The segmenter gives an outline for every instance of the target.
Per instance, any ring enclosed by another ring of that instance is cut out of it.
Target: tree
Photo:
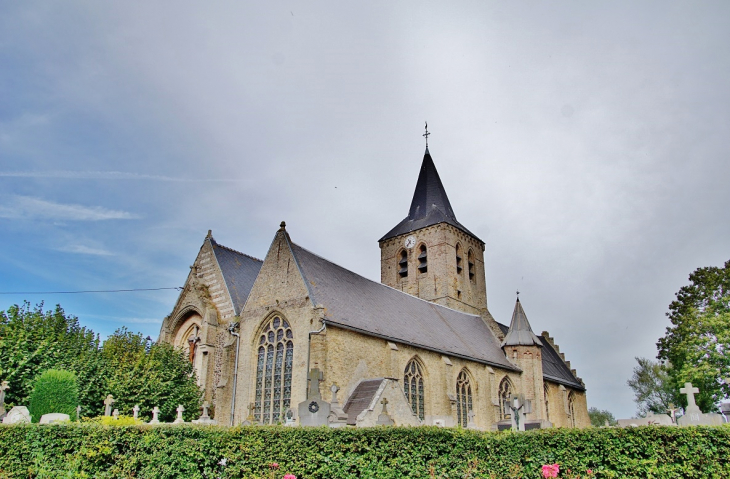
[[[121,413],[131,415],[132,408],[136,405],[140,407],[141,417],[150,418],[152,409],[156,406],[160,408],[160,421],[171,421],[177,416],[176,409],[180,404],[185,408],[184,419],[189,420],[198,417],[202,393],[197,385],[192,364],[186,358],[184,352],[164,343],[149,343],[141,334],[128,332],[125,327],[118,330],[103,343],[102,355],[109,371],[107,388],[117,401],[115,405]]]
[[[594,407],[590,407],[588,412],[592,426],[596,427],[600,427],[606,425],[607,420],[609,425],[613,425],[618,424],[614,416],[610,411],[606,410],[600,410]]]
[[[678,404],[679,398],[678,390],[674,385],[669,373],[670,366],[645,358],[635,357],[638,364],[634,369],[632,377],[626,383],[634,392],[639,416],[643,417],[649,412],[665,415],[670,404]]]
[[[0,313],[0,379],[9,381],[10,385],[5,401],[10,405],[28,404],[36,377],[44,371],[52,368],[63,369],[74,372],[78,378],[79,390],[79,401],[83,404],[89,404],[100,401],[99,397],[103,397],[104,382],[103,365],[99,353],[99,338],[92,331],[80,326],[77,317],[66,314],[58,304],[54,310],[43,311],[43,302],[31,309],[30,303],[26,302],[21,306],[15,305]]]
[[[671,364],[667,371],[675,389],[689,381],[701,391],[696,397],[697,405],[704,411],[714,410],[718,402],[730,394],[730,386],[724,380],[730,376],[730,260],[721,267],[705,267],[695,270],[689,277],[691,284],[682,287],[676,295],[676,300],[671,303],[667,314],[672,324],[657,344],[659,360]],[[686,407],[686,397],[681,396],[678,403]]]

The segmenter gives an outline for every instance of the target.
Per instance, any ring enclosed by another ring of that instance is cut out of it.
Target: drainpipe
[[[231,407],[230,422],[230,426],[234,426],[234,418],[235,408],[236,394],[237,374],[238,370],[239,350],[240,334],[235,332],[235,329],[239,326],[239,322],[229,324],[228,330],[230,334],[236,337],[235,356],[234,371],[232,388],[232,398]]]

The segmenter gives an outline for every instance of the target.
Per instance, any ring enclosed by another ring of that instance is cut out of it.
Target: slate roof
[[[237,317],[243,308],[263,263],[263,261],[244,254],[232,249],[219,244],[211,237],[210,240],[214,253],[233,303],[235,314]]]
[[[448,223],[473,237],[479,239],[465,227],[457,221],[442,183],[428,149],[426,148],[418,179],[408,216],[379,240],[380,242],[393,237],[440,223]]]
[[[508,361],[495,336],[480,316],[464,313],[426,301],[365,278],[326,260],[293,243],[288,242],[309,291],[312,303],[324,305],[326,325],[340,327],[398,342],[515,371],[520,370]]]
[[[533,332],[523,308],[518,297],[517,299],[509,329],[501,346],[514,346],[519,345],[530,346],[534,345],[542,347],[542,343],[538,337]]]
[[[577,389],[582,391],[586,389],[576,378],[566,364],[564,363],[559,355],[547,340],[541,341],[543,345],[541,352],[542,356],[543,375],[544,379]],[[509,327],[501,323],[497,323],[500,328],[505,335],[509,332]]]
[[[369,406],[385,378],[376,379],[362,380],[355,389],[348,399],[343,409],[347,416],[347,425],[356,425],[357,416]]]

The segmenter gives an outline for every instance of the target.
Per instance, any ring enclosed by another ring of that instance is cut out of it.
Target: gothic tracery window
[[[456,387],[457,411],[457,424],[463,427],[467,427],[468,423],[469,413],[473,410],[472,397],[472,392],[468,373],[464,368],[459,374],[457,378]]]
[[[258,342],[254,410],[254,419],[262,424],[269,424],[276,423],[283,417],[283,413],[290,407],[293,357],[293,333],[290,326],[286,320],[278,316],[274,316],[263,326]]]
[[[506,376],[501,382],[499,388],[500,417],[501,420],[509,419],[511,416],[511,412],[510,403],[513,394],[512,389],[511,383]]]
[[[574,401],[575,397],[573,392],[571,391],[568,396],[568,409],[569,419],[571,427],[576,427],[575,414]]]
[[[413,411],[422,421],[425,417],[424,384],[423,374],[421,366],[417,360],[413,359],[406,365],[404,373],[404,391],[407,399],[411,406]]]

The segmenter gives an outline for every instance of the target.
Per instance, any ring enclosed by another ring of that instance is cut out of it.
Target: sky
[[[587,386],[588,405],[627,419],[637,412],[627,382],[638,357],[656,357],[656,342],[668,327],[667,306],[695,268],[721,265],[730,258],[730,89],[730,2],[619,1],[307,2],[5,2],[0,3],[0,311],[24,301],[58,304],[103,337],[123,326],[156,338],[163,318],[171,312],[178,293],[175,289],[112,293],[50,294],[62,291],[174,288],[182,286],[209,228],[221,244],[262,259],[283,219],[294,242],[369,279],[379,280],[380,256],[377,240],[407,215],[424,150],[424,122],[428,120],[430,151],[459,221],[486,242],[485,263],[489,309],[498,322],[509,323],[517,291],[535,332],[549,331]]]

